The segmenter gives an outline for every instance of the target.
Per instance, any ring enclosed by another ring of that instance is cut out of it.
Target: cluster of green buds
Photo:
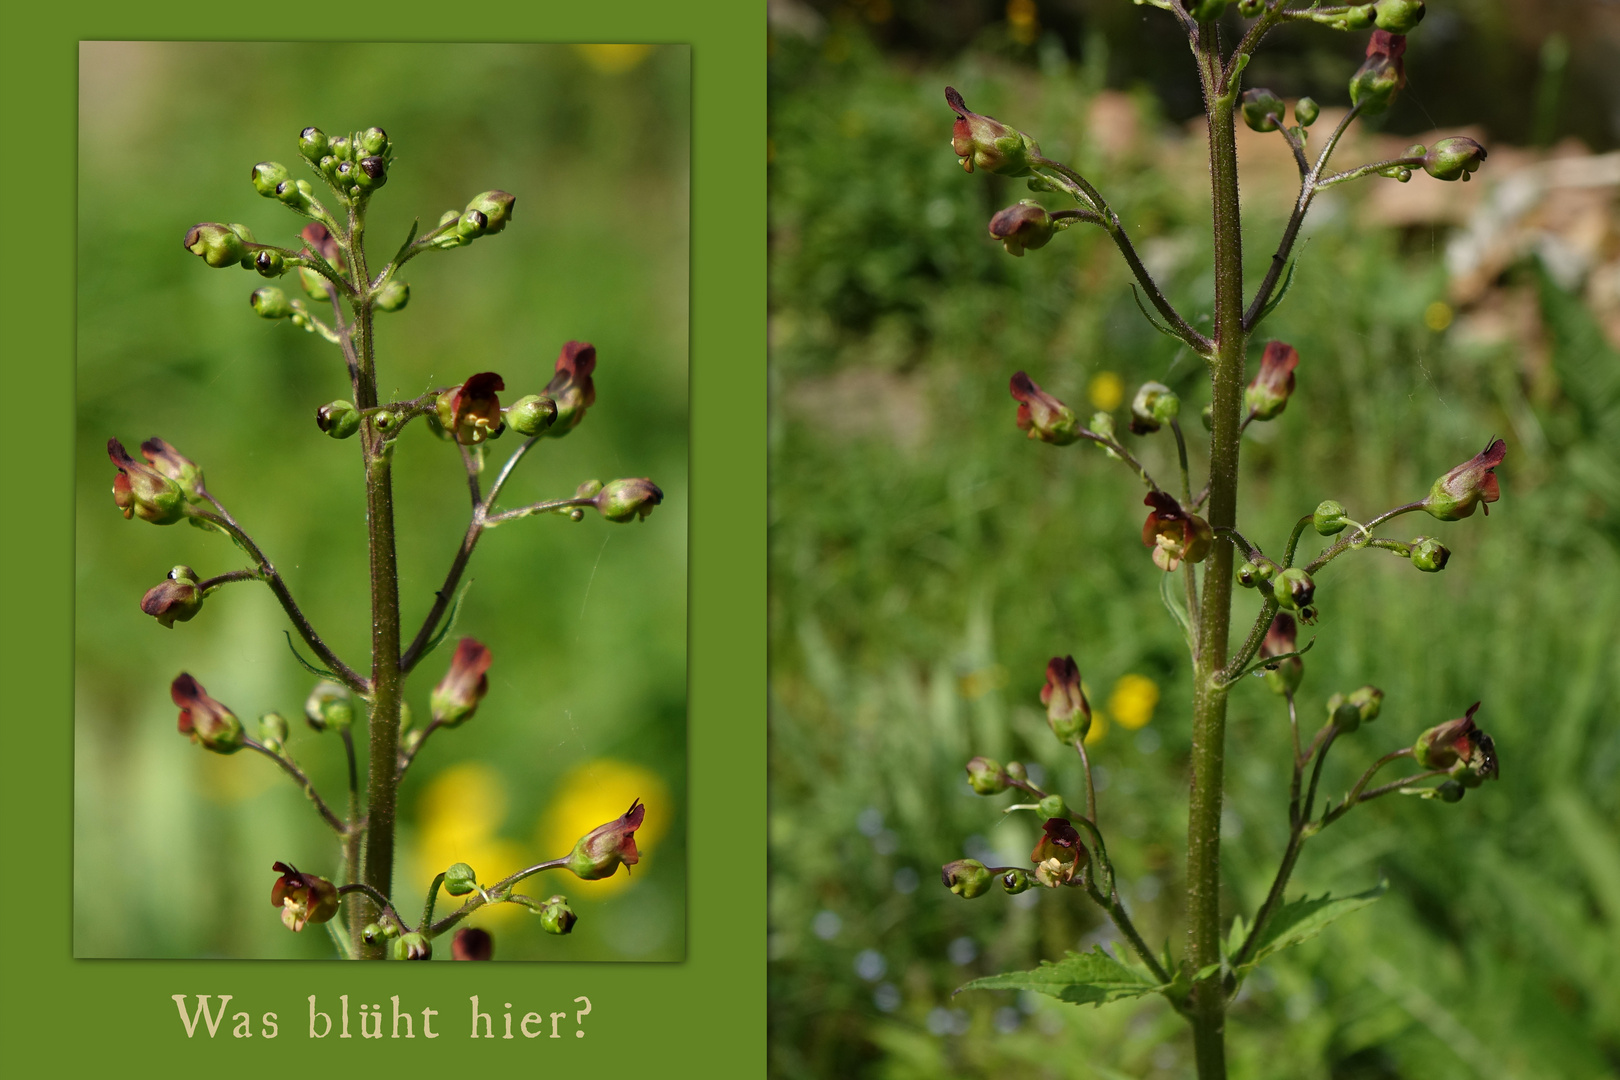
[[[384,129],[374,126],[359,132],[329,138],[320,128],[311,126],[300,131],[298,145],[300,154],[326,181],[339,196],[352,203],[356,203],[387,183],[389,167],[393,159],[393,147]],[[261,194],[277,198],[298,210],[301,202],[287,191],[287,171],[277,162],[264,162],[255,167],[254,182]]]
[[[1384,695],[1382,690],[1369,684],[1348,694],[1336,693],[1330,697],[1326,705],[1329,720],[1337,731],[1343,734],[1353,733],[1364,723],[1370,723],[1379,717]]]
[[[465,246],[482,236],[496,234],[503,230],[511,218],[516,197],[505,191],[496,189],[477,194],[462,211],[448,210],[441,216],[436,230],[439,234],[434,241],[435,247],[452,248]]]

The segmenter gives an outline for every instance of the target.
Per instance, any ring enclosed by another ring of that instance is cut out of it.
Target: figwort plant
[[[1102,907],[1136,954],[1132,962],[1096,950],[1026,971],[981,978],[969,987],[1035,989],[1072,1002],[1096,1002],[1161,993],[1192,1025],[1198,1076],[1225,1077],[1224,1024],[1229,1003],[1255,964],[1318,931],[1326,922],[1375,900],[1383,885],[1354,897],[1284,900],[1303,843],[1362,803],[1394,793],[1453,802],[1498,772],[1493,742],[1473,721],[1478,704],[1374,759],[1343,799],[1318,798],[1324,760],[1336,742],[1379,717],[1383,694],[1372,685],[1330,697],[1322,727],[1302,738],[1295,697],[1311,642],[1297,643],[1298,623],[1317,623],[1317,579],[1340,555],[1384,550],[1431,574],[1445,568],[1450,552],[1436,538],[1390,539],[1377,531],[1400,516],[1421,511],[1442,522],[1466,518],[1500,497],[1495,470],[1506,452],[1501,439],[1436,480],[1428,494],[1358,522],[1331,498],[1300,518],[1284,544],[1271,555],[1237,528],[1236,501],[1242,436],[1248,425],[1278,417],[1294,390],[1298,352],[1284,341],[1266,341],[1253,379],[1245,372],[1251,338],[1288,291],[1295,240],[1314,197],[1329,187],[1374,174],[1405,182],[1419,169],[1440,180],[1467,180],[1486,155],[1479,143],[1460,137],[1411,147],[1397,157],[1330,172],[1334,150],[1353,121],[1385,111],[1404,82],[1405,37],[1424,17],[1423,0],[1385,0],[1353,6],[1302,5],[1298,0],[1237,0],[1238,14],[1252,20],[1234,48],[1223,50],[1221,26],[1229,0],[1136,0],[1164,9],[1183,25],[1199,72],[1206,109],[1213,211],[1214,284],[1212,333],[1204,335],[1177,311],[1145,267],[1118,215],[1089,180],[1067,165],[1045,158],[1031,136],[971,110],[953,87],[944,94],[956,116],[951,143],[964,168],[1027,178],[1030,190],[1068,196],[1077,207],[1052,211],[1029,199],[996,213],[988,230],[1015,257],[1048,244],[1056,233],[1082,223],[1104,229],[1122,253],[1153,310],[1143,315],[1207,363],[1212,400],[1203,413],[1210,435],[1208,480],[1194,488],[1178,396],[1163,384],[1146,383],[1131,404],[1131,431],[1140,436],[1170,428],[1181,472],[1173,488],[1162,487],[1117,435],[1110,414],[1098,413],[1089,427],[1021,370],[1010,377],[1019,428],[1054,447],[1088,440],[1133,471],[1147,488],[1143,541],[1163,572],[1160,594],[1184,633],[1192,659],[1193,711],[1185,908],[1188,925],[1183,955],[1156,954],[1137,931],[1121,899],[1100,823],[1085,742],[1092,716],[1073,656],[1053,657],[1040,695],[1053,734],[1078,752],[1087,782],[1081,806],[1036,787],[1021,764],[976,757],[967,764],[969,782],[983,796],[1015,789],[1045,823],[1029,867],[990,867],[966,858],[943,867],[943,882],[959,896],[977,898],[998,882],[1011,894],[1038,886],[1077,888]],[[1219,912],[1219,854],[1228,694],[1249,674],[1262,675],[1285,705],[1294,737],[1287,845],[1269,895],[1249,920],[1238,917],[1223,935]],[[1349,81],[1350,108],[1315,150],[1307,133],[1321,111],[1308,97],[1294,103],[1292,125],[1283,100],[1266,88],[1241,89],[1242,74],[1267,32],[1286,21],[1309,21],[1345,31],[1372,29],[1365,61]],[[1301,183],[1293,211],[1259,288],[1244,295],[1235,126],[1238,115],[1252,128],[1285,139],[1297,163]],[[1234,650],[1229,642],[1234,580],[1262,597],[1257,618]],[[1298,550],[1306,530],[1337,539],[1313,557]],[[1382,769],[1409,759],[1419,771],[1374,784]]]
[[[595,348],[567,341],[543,390],[501,407],[502,376],[493,372],[472,373],[461,385],[435,389],[411,400],[379,402],[373,319],[406,307],[410,291],[399,272],[419,254],[460,248],[504,230],[512,219],[515,196],[500,190],[483,192],[421,236],[415,224],[390,259],[373,272],[364,246],[368,204],[388,180],[394,145],[381,127],[332,138],[313,126],[298,135],[298,154],[334,196],[335,213],[316,198],[314,186],[273,160],[254,165],[250,178],[258,192],[308,219],[295,248],[258,243],[244,224],[202,223],[188,229],[182,244],[212,267],[242,266],[272,280],[295,270],[308,297],[331,306],[327,323],[309,303],[268,285],[251,293],[251,309],[266,320],[286,319],[338,347],[347,367],[351,396],[317,407],[314,425],[332,439],[358,438],[365,476],[372,644],[369,673],[363,674],[334,653],[307,618],[272,561],[204,482],[202,469],[159,438],[144,441],[139,461],[111,438],[115,502],[125,515],[164,526],[182,521],[228,537],[252,565],[207,577],[179,565],[141,599],[141,608],[166,628],[196,617],[208,596],[235,581],[267,583],[315,660],[293,653],[320,681],[304,704],[305,717],[315,732],[335,732],[347,757],[348,797],[339,809],[319,794],[287,748],[288,722],[275,711],[262,715],[255,740],[232,710],[211,697],[194,676],[181,672],[170,686],[182,733],[211,752],[230,755],[246,748],[267,757],[302,788],[338,841],[338,883],[278,861],[270,899],[291,931],[324,922],[344,957],[429,959],[433,941],[485,904],[516,903],[538,913],[547,932],[566,935],[576,920],[564,895],[541,900],[515,891],[520,882],[544,870],[566,869],[586,881],[607,877],[639,860],[634,837],[646,810],[640,802],[581,838],[571,852],[484,885],[464,862],[434,877],[416,923],[407,921],[393,895],[398,788],[430,735],[472,719],[487,689],[492,650],[471,637],[461,638],[432,697],[428,723],[414,728],[401,696],[407,678],[447,637],[455,621],[463,574],[484,531],[535,514],[581,519],[591,507],[610,523],[642,520],[662,501],[662,491],[648,478],[585,482],[570,496],[500,511],[496,499],[517,465],[542,439],[563,437],[579,425],[594,402]],[[462,456],[471,503],[471,520],[424,622],[408,639],[403,634],[396,562],[392,465],[395,443],[417,418]],[[487,446],[510,429],[522,440],[484,491],[481,481]],[[457,959],[488,959],[493,945],[485,932],[462,928],[452,950]],[[435,921],[435,903],[440,885],[463,906]],[[359,719],[366,733],[363,789],[352,730]]]

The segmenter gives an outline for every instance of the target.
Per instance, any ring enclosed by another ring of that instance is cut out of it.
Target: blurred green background
[[[1143,936],[1182,949],[1190,667],[1140,537],[1142,489],[1127,471],[1084,445],[1057,449],[1022,438],[1006,380],[1020,368],[1081,413],[1124,410],[1139,383],[1156,378],[1180,392],[1201,477],[1203,367],[1137,313],[1118,254],[1100,230],[1075,229],[1013,260],[984,231],[991,213],[1027,195],[1021,182],[962,172],[950,150],[946,83],[1098,182],[1183,314],[1208,325],[1208,172],[1200,124],[1154,82],[1160,61],[1192,78],[1184,43],[1152,49],[1171,16],[1125,3],[910,4],[871,2],[771,5],[770,1074],[776,1077],[1191,1077],[1186,1025],[1159,1001],[1089,1008],[997,991],[951,995],[964,982],[1116,937],[1084,897],[1043,891],[964,902],[939,885],[939,864],[965,854],[1022,864],[1035,840],[1035,820],[970,793],[961,766],[974,753],[1029,762],[1051,788],[1079,797],[1078,763],[1049,734],[1036,698],[1048,657],[1073,652],[1105,725],[1095,746],[1102,823]],[[1249,429],[1240,492],[1239,527],[1273,550],[1296,519],[1330,496],[1364,517],[1423,495],[1434,478],[1500,435],[1509,441],[1500,504],[1462,523],[1401,519],[1395,535],[1439,534],[1455,555],[1436,577],[1381,553],[1343,559],[1317,578],[1321,621],[1301,692],[1302,718],[1314,728],[1329,694],[1371,682],[1387,691],[1382,719],[1335,746],[1323,783],[1341,794],[1367,763],[1478,700],[1501,757],[1501,780],[1453,806],[1392,797],[1364,807],[1307,845],[1289,894],[1360,891],[1386,876],[1389,895],[1258,971],[1242,991],[1227,1031],[1234,1078],[1590,1078],[1620,1075],[1620,734],[1609,707],[1620,687],[1620,229],[1617,222],[1612,86],[1540,61],[1561,18],[1566,58],[1612,55],[1613,5],[1561,5],[1436,3],[1409,50],[1407,106],[1348,141],[1335,161],[1349,167],[1443,124],[1485,140],[1491,159],[1471,184],[1374,180],[1328,192],[1307,220],[1294,290],[1254,342],[1281,337],[1300,349],[1299,389],[1281,418]],[[1255,681],[1231,697],[1223,868],[1226,912],[1253,915],[1286,839],[1288,732],[1281,701]],[[1250,289],[1270,257],[1298,183],[1282,140],[1239,132]],[[1365,38],[1317,28],[1280,37],[1254,66],[1286,94],[1309,90],[1333,110]],[[1168,432],[1131,441],[1161,480],[1175,471]],[[1513,120],[1538,93],[1548,102],[1542,127]],[[1496,54],[1437,47],[1447,41],[1497,41]],[[1246,629],[1259,601],[1240,591],[1235,624]]]
[[[342,745],[298,721],[312,679],[288,653],[280,607],[262,585],[227,586],[194,621],[166,631],[138,610],[140,595],[179,562],[207,576],[246,564],[221,537],[122,520],[110,500],[106,440],[162,436],[205,468],[209,485],[278,565],[307,614],[339,654],[364,671],[369,647],[363,485],[357,443],[326,439],[312,421],[317,405],[350,392],[338,350],[313,335],[253,317],[246,302],[257,275],[205,267],[178,243],[194,221],[247,222],[260,240],[291,245],[303,221],[251,189],[249,168],[266,157],[296,165],[296,133],[312,123],[334,134],[380,124],[397,150],[389,186],[373,200],[368,233],[375,263],[393,251],[416,216],[427,226],[480,191],[500,186],[518,196],[512,227],[463,250],[422,255],[407,268],[411,305],[377,321],[382,394],[403,399],[489,369],[504,375],[508,400],[542,388],[566,339],[597,345],[596,404],[578,431],[536,447],[505,489],[505,507],[571,493],[583,479],[652,476],[667,494],[661,509],[636,527],[548,518],[509,523],[481,540],[454,635],[475,635],[494,651],[489,693],[474,720],[429,741],[403,787],[396,895],[403,911],[415,911],[434,872],[467,860],[486,882],[568,850],[576,837],[642,798],[649,805],[635,874],[592,884],[549,872],[532,881],[533,894],[567,893],[580,919],[571,937],[554,938],[509,904],[473,917],[496,935],[496,959],[680,960],[685,954],[687,397],[690,54],[684,46],[242,44],[93,42],[82,45],[78,247],[77,656],[75,767],[75,955],[82,957],[331,957],[325,933],[288,934],[267,902],[276,858],[335,877],[339,852],[303,795],[259,755],[213,756],[176,735],[168,681],[186,669],[247,722],[272,709],[294,721],[290,749],[331,803],[343,803]],[[468,497],[457,451],[419,426],[400,441],[395,468],[402,603],[409,634],[424,616],[466,527]],[[424,661],[406,697],[420,723],[451,652]],[[493,470],[517,444],[511,437],[490,445]]]

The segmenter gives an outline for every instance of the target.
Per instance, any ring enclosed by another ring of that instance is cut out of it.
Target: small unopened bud
[[[1065,818],[1069,817],[1069,812],[1061,795],[1053,793],[1045,796],[1037,803],[1037,812],[1042,819],[1057,818]]]
[[[430,706],[433,720],[443,726],[454,727],[471,718],[488,689],[487,671],[492,662],[492,654],[488,648],[472,637],[464,637],[459,641],[449,669],[430,695]]]
[[[1335,535],[1342,531],[1352,523],[1348,517],[1344,507],[1335,500],[1323,500],[1313,512],[1313,526],[1320,535],[1327,536]]]
[[[596,828],[578,841],[568,858],[567,866],[575,875],[585,880],[596,880],[613,876],[621,864],[628,868],[638,863],[640,858],[634,835],[644,819],[645,807],[638,798],[624,815]]]
[[[1351,78],[1349,92],[1353,104],[1360,106],[1363,114],[1374,115],[1386,111],[1397,91],[1405,85],[1404,66],[1405,37],[1382,29],[1374,30],[1368,45],[1364,62]]]
[[[352,161],[354,156],[353,151],[353,141],[347,136],[340,136],[332,139],[330,145],[331,154],[341,161]]]
[[[1141,386],[1132,401],[1130,429],[1135,434],[1142,435],[1158,431],[1164,425],[1179,416],[1180,398],[1164,384],[1150,381]]]
[[[187,622],[199,612],[203,604],[203,594],[193,570],[189,566],[177,565],[169,571],[166,580],[145,593],[140,603],[143,612],[155,618],[162,627],[172,628],[175,621]]]
[[[1423,0],[1374,0],[1375,25],[1380,29],[1402,35],[1409,34],[1422,20],[1426,12]]]
[[[1000,881],[1007,894],[1016,895],[1026,891],[1031,887],[1032,883],[1028,872],[1021,868],[1010,868],[1001,874]]]
[[[373,125],[359,135],[359,144],[362,150],[368,155],[383,155],[389,148],[389,139],[384,129]]]
[[[1410,555],[1413,565],[1421,571],[1433,573],[1443,570],[1450,558],[1451,551],[1436,538],[1424,536],[1416,538],[1410,544]]]
[[[1225,12],[1230,0],[1192,0],[1185,5],[1189,13],[1195,20],[1202,22],[1218,19]]]
[[[1263,583],[1273,580],[1280,568],[1270,560],[1261,556],[1253,560],[1245,560],[1238,568],[1236,575],[1238,583],[1245,588],[1257,588]]]
[[[1271,420],[1283,412],[1296,385],[1295,370],[1299,361],[1299,353],[1290,345],[1280,341],[1267,342],[1263,352],[1259,371],[1246,389],[1245,403],[1250,415],[1256,420]]]
[[[595,497],[595,505],[602,517],[613,522],[626,522],[645,519],[663,500],[663,491],[648,478],[632,478],[610,481]]]
[[[526,437],[533,437],[539,435],[552,425],[557,418],[558,410],[556,403],[548,397],[537,395],[528,395],[519,399],[505,410],[505,420],[517,433]]]
[[[1433,483],[1429,496],[1422,502],[1423,509],[1440,520],[1450,521],[1470,517],[1476,507],[1483,507],[1488,516],[1488,504],[1500,500],[1500,490],[1495,471],[1505,457],[1505,441],[1496,438],[1480,454],[1456,467]]]
[[[1361,723],[1361,710],[1355,705],[1349,702],[1344,694],[1336,693],[1327,701],[1327,709],[1330,722],[1342,734],[1352,733],[1358,729]]]
[[[443,887],[450,896],[463,896],[474,892],[477,888],[476,873],[470,865],[459,861],[446,870]]]
[[[1444,803],[1459,803],[1465,795],[1467,789],[1455,779],[1448,779],[1436,788],[1437,795]]]
[[[1041,205],[1033,200],[1023,200],[996,213],[989,222],[989,234],[1002,242],[1007,252],[1016,257],[1021,257],[1026,250],[1036,250],[1046,245],[1055,233],[1053,219]]]
[[[1274,618],[1263,640],[1260,651],[1261,658],[1287,657],[1267,665],[1264,678],[1268,686],[1274,693],[1285,695],[1296,691],[1303,677],[1303,662],[1301,657],[1289,654],[1297,652],[1297,626],[1294,618],[1286,612],[1279,612]]]
[[[183,239],[183,246],[192,253],[202,258],[208,266],[218,268],[239,264],[247,257],[247,250],[241,237],[228,226],[217,223],[200,223],[188,229]]]
[[[353,180],[364,192],[381,188],[387,181],[387,164],[384,158],[377,156],[362,158],[353,174]]]
[[[250,304],[253,310],[259,317],[271,320],[289,318],[294,314],[294,310],[283,290],[273,286],[265,286],[254,291],[250,296]]]
[[[477,212],[484,217],[485,223],[479,234],[493,234],[501,232],[511,219],[516,196],[501,190],[490,190],[475,196],[467,205],[467,213]]]
[[[1016,761],[1009,761],[1004,768],[1009,778],[1016,782],[1023,783],[1028,782],[1028,772],[1026,767],[1022,762]]]
[[[323,157],[328,155],[330,143],[326,135],[318,127],[310,126],[301,131],[298,142],[299,152],[304,158],[312,163],[318,163]]]
[[[983,795],[995,795],[1006,791],[1010,785],[1008,776],[1000,764],[994,760],[983,756],[976,756],[967,763],[966,770],[969,783],[976,794]]]
[[[547,933],[560,936],[569,934],[577,922],[577,917],[571,908],[565,895],[557,894],[544,901],[539,913],[542,927]]]
[[[289,737],[289,726],[287,720],[278,713],[270,711],[259,718],[260,741],[273,753],[280,753]]]
[[[1091,709],[1082,688],[1080,673],[1073,656],[1052,657],[1046,668],[1046,681],[1040,692],[1040,701],[1046,708],[1049,727],[1060,741],[1067,743],[1086,737],[1091,725]]]
[[[1316,120],[1320,113],[1320,107],[1315,100],[1307,96],[1297,100],[1294,106],[1294,116],[1297,123],[1304,128],[1310,127]]]
[[[113,490],[116,505],[127,519],[136,516],[155,524],[173,524],[186,516],[187,492],[172,478],[149,463],[138,462],[129,455],[119,440],[115,438],[108,441],[109,458],[119,471],[114,481]]]
[[[452,959],[458,961],[487,961],[493,958],[493,939],[487,930],[474,927],[465,927],[458,930],[452,940]]]
[[[254,267],[261,277],[272,278],[278,277],[286,272],[285,260],[281,253],[273,250],[260,250],[254,255],[253,262]]]
[[[433,950],[430,939],[420,932],[410,932],[400,936],[392,943],[392,955],[395,960],[422,961],[431,960]]]
[[[1017,411],[1017,426],[1028,433],[1028,437],[1056,445],[1069,445],[1079,438],[1079,424],[1076,412],[1040,388],[1026,373],[1019,371],[1010,378],[1009,387],[1011,395],[1019,404]]]
[[[350,691],[340,684],[324,680],[314,688],[305,703],[305,716],[310,727],[317,732],[323,732],[329,729],[346,730],[353,724],[354,708]]]
[[[1291,567],[1280,572],[1273,583],[1274,591],[1280,606],[1291,611],[1302,611],[1311,605],[1314,595],[1314,582],[1304,569],[1297,567]]]
[[[1348,695],[1347,701],[1359,710],[1359,718],[1362,723],[1370,723],[1377,719],[1380,714],[1384,693],[1381,689],[1370,685],[1364,685]]]
[[[410,289],[409,284],[396,279],[388,282],[375,296],[374,305],[377,310],[390,313],[400,311],[408,304],[410,297]]]
[[[1031,175],[1032,158],[1040,157],[1039,146],[1025,134],[990,117],[977,114],[968,110],[961,95],[953,87],[946,87],[945,94],[948,105],[958,115],[953,125],[951,145],[964,169],[971,173],[976,166],[986,171],[1014,177]]]
[[[1237,0],[1237,7],[1240,15],[1246,18],[1258,17],[1265,9],[1266,0]]]
[[[995,877],[979,860],[967,858],[944,864],[941,871],[942,882],[953,893],[965,899],[975,899],[988,892]]]
[[[1430,176],[1444,181],[1467,180],[1478,168],[1487,155],[1485,148],[1471,138],[1458,136],[1440,140],[1423,155],[1422,166]]]
[[[1253,88],[1243,93],[1241,100],[1241,109],[1244,121],[1252,129],[1258,132],[1269,132],[1277,130],[1281,124],[1285,113],[1285,105],[1281,98],[1268,88]]]
[[[250,178],[256,190],[263,196],[272,198],[276,197],[276,189],[279,184],[290,178],[287,168],[279,162],[265,161],[255,165],[251,171]]]
[[[178,720],[178,731],[210,751],[227,755],[237,752],[244,744],[244,730],[238,718],[225,706],[207,694],[206,690],[190,674],[182,673],[171,683],[171,699],[180,709]]]

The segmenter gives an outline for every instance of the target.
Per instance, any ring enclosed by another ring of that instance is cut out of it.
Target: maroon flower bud
[[[989,222],[989,233],[992,238],[1002,241],[1007,252],[1016,257],[1022,257],[1025,251],[1039,249],[1049,242],[1055,231],[1053,219],[1040,204],[1032,200],[1023,200],[996,213]]]
[[[965,899],[975,899],[989,891],[995,876],[978,860],[963,858],[943,865],[941,869],[942,883],[954,893]]]
[[[1349,90],[1352,102],[1360,106],[1363,113],[1369,115],[1380,113],[1388,108],[1396,92],[1405,85],[1404,66],[1405,36],[1377,28],[1369,39],[1364,62],[1351,79]]]
[[[1260,370],[1247,388],[1245,400],[1250,416],[1257,420],[1270,420],[1281,414],[1295,388],[1295,369],[1299,360],[1299,354],[1291,345],[1278,341],[1267,342],[1262,355]]]
[[[467,206],[467,211],[480,213],[486,220],[481,232],[492,234],[502,231],[511,218],[516,196],[501,190],[490,190],[482,193],[474,197]]]
[[[312,222],[304,227],[299,234],[308,249],[318,254],[335,268],[341,269],[341,250],[337,241],[322,223]]]
[[[1056,737],[1066,743],[1086,736],[1091,726],[1091,710],[1082,688],[1080,672],[1072,656],[1052,657],[1046,668],[1046,682],[1040,692],[1041,704],[1046,707],[1048,723]]]
[[[594,880],[611,877],[622,863],[627,869],[639,862],[640,857],[633,835],[643,821],[645,806],[637,799],[624,815],[593,830],[579,840],[568,858],[568,868],[581,879]]]
[[[466,927],[457,931],[452,942],[452,959],[459,961],[487,961],[493,958],[493,940],[489,932],[480,928]]]
[[[1182,561],[1199,562],[1208,556],[1213,540],[1213,531],[1207,521],[1184,510],[1172,496],[1162,491],[1152,491],[1143,502],[1153,509],[1144,524],[1143,543],[1154,548],[1153,557],[1154,563],[1167,572],[1175,571]]]
[[[595,400],[592,376],[597,360],[595,347],[589,343],[570,341],[563,346],[555,367],[555,372],[545,389],[545,394],[553,400],[557,409],[555,419],[541,434],[552,437],[561,437],[577,427]]]
[[[1505,457],[1505,441],[1496,438],[1478,455],[1453,469],[1433,483],[1429,496],[1422,503],[1423,509],[1440,520],[1453,521],[1471,516],[1477,506],[1482,506],[1488,516],[1488,504],[1500,500],[1499,483],[1494,471]]]
[[[1476,701],[1466,712],[1464,717],[1451,720],[1429,729],[1420,736],[1413,748],[1415,760],[1425,769],[1449,769],[1452,775],[1466,786],[1477,786],[1481,780],[1498,778],[1498,766],[1493,740],[1476,726],[1473,718],[1481,703]]]
[[[155,618],[164,628],[172,628],[175,621],[187,622],[200,611],[203,601],[203,595],[195,575],[190,567],[182,565],[173,568],[169,573],[166,580],[145,593],[140,605],[143,612]]]
[[[611,481],[595,495],[595,505],[603,517],[612,522],[625,522],[645,519],[664,498],[660,488],[646,477]]]
[[[471,376],[460,386],[439,395],[435,415],[444,431],[464,445],[474,445],[499,434],[504,426],[497,391],[504,390],[504,383],[499,373],[483,372]]]
[[[273,886],[271,900],[272,906],[282,908],[282,920],[287,927],[295,932],[301,931],[308,923],[321,923],[330,920],[338,911],[339,899],[336,887],[329,881],[315,875],[301,873],[289,864],[278,861],[271,867],[281,874]]]
[[[1072,881],[1084,859],[1088,856],[1079,834],[1069,820],[1057,816],[1046,820],[1043,826],[1043,834],[1033,850],[1031,858],[1036,867],[1035,874],[1041,884],[1052,887]]]
[[[1259,650],[1261,658],[1283,656],[1297,651],[1297,626],[1294,617],[1284,611],[1275,615]],[[1277,694],[1286,694],[1296,690],[1303,677],[1303,660],[1296,655],[1266,666],[1265,682]]]
[[[206,690],[189,674],[181,673],[171,683],[171,699],[180,709],[177,726],[180,733],[189,736],[193,741],[216,753],[231,754],[242,748],[244,740],[243,728],[237,717],[225,706],[207,694]]]
[[[433,720],[443,726],[455,727],[471,718],[488,689],[487,671],[492,661],[492,655],[487,647],[471,637],[464,637],[458,643],[450,668],[430,696],[430,707]]]
[[[945,94],[948,104],[957,115],[953,128],[951,144],[965,170],[971,173],[976,166],[990,172],[1011,176],[1028,176],[1031,172],[1031,159],[1040,155],[1039,147],[1027,135],[992,118],[969,111],[961,95],[953,87],[946,87]]]
[[[1485,148],[1471,138],[1459,136],[1440,140],[1423,155],[1422,166],[1431,177],[1446,181],[1462,180],[1467,181],[1487,155]]]
[[[155,437],[141,443],[142,454],[156,471],[179,485],[190,501],[198,501],[204,498],[202,469],[193,462],[186,458],[163,440]]]
[[[126,519],[136,516],[155,524],[165,525],[175,523],[186,516],[187,495],[178,483],[151,465],[135,461],[115,437],[107,442],[109,458],[119,471],[113,486],[115,502]]]
[[[1056,445],[1068,445],[1078,440],[1079,424],[1075,412],[1057,399],[1044,391],[1025,372],[1019,371],[1012,376],[1009,383],[1010,395],[1019,402],[1017,413],[1017,426],[1028,433],[1028,437]]]

